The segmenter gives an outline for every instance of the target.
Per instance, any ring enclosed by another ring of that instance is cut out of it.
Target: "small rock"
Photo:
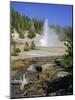
[[[42,68],[43,70],[48,69],[53,69],[54,64],[47,64],[49,63],[42,65]]]
[[[57,77],[63,77],[68,75],[70,73],[63,71],[57,73]]]

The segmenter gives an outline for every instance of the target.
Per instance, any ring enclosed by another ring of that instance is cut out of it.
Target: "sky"
[[[21,15],[25,15],[29,17],[30,18],[36,18],[40,20],[48,19],[48,21],[51,26],[53,24],[58,25],[56,24],[63,26],[63,27],[68,26],[72,26],[72,5],[64,5],[52,4],[48,4],[34,3],[19,2],[13,2],[13,0],[10,4],[10,7],[14,9],[20,13]]]

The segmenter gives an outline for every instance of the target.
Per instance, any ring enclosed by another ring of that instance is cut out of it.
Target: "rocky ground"
[[[25,85],[23,90],[20,89],[20,84],[12,84],[11,82],[11,96],[12,98],[25,97],[31,97],[46,96],[52,96],[66,94],[72,94],[72,91],[66,92],[65,94],[64,90],[62,88],[62,87],[61,87],[55,91],[54,90],[52,90],[49,92],[49,86],[50,88],[49,84],[52,84],[48,82],[53,82],[60,78],[63,79],[61,78],[66,77],[71,74],[65,71],[64,70],[64,69],[60,67],[62,66],[57,66],[55,62],[55,60],[59,58],[60,60],[61,58],[61,56],[56,56],[51,57],[38,57],[34,58],[22,59],[16,60],[11,62],[11,80],[18,79],[20,79],[20,76],[23,76],[24,73],[27,73],[27,77],[30,82],[29,83]],[[40,71],[32,72],[34,71],[29,71],[27,69],[33,64],[35,68],[37,64],[37,66],[42,68],[42,71],[38,72]],[[71,84],[70,83],[71,91],[72,89],[72,82],[70,82]],[[57,84],[60,83],[59,80]],[[55,88],[55,87],[53,84],[53,88]],[[64,85],[62,84],[61,84],[61,86]],[[50,92],[52,91],[54,91],[54,92]],[[60,82],[62,83],[64,82]],[[54,84],[56,83],[52,83]]]
[[[37,50],[34,50],[24,51],[24,45],[17,45],[16,48],[20,48],[21,52],[22,53],[18,53],[18,56],[11,56],[11,60],[25,59],[29,58],[40,57],[44,57],[57,56],[61,56],[65,54],[65,49],[67,48],[61,47],[56,47],[58,48],[54,47],[37,47],[36,46]],[[12,49],[11,52],[12,54]],[[12,46],[11,45],[11,47],[12,47]]]

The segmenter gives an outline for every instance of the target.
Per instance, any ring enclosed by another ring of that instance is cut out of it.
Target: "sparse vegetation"
[[[30,50],[29,43],[27,41],[25,44],[24,51],[29,51]]]
[[[28,38],[31,39],[35,37],[36,37],[36,35],[33,31],[29,31],[28,34]]]
[[[22,51],[18,48],[16,48],[15,51],[16,53],[20,53]]]
[[[34,41],[31,42],[31,47],[29,47],[33,50],[37,49],[36,48]]]
[[[72,71],[73,67],[72,69],[73,65],[73,42],[72,38],[73,40],[72,33],[73,35],[72,28],[67,28],[69,29],[66,29],[65,33],[66,35],[64,40],[64,44],[66,47],[66,54],[65,54],[60,62],[60,65],[64,67],[64,68],[71,69]]]
[[[13,55],[17,55],[16,52],[16,42],[14,41],[12,42],[13,46]]]

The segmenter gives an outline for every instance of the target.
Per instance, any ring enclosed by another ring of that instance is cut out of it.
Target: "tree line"
[[[43,23],[44,22],[35,18],[32,18],[32,19],[27,16],[23,15],[16,11],[15,11],[12,7],[10,11],[11,15],[11,33],[15,27],[15,29],[16,29],[21,36],[25,33],[23,32],[27,30],[32,31],[36,33],[40,34],[42,29]]]

